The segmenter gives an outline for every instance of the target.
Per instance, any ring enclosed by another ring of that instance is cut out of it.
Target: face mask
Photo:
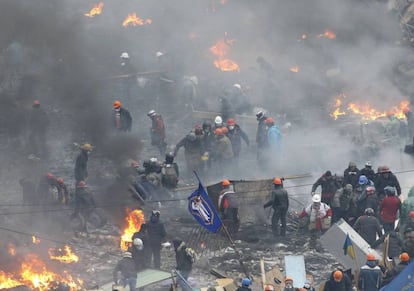
[[[289,282],[286,282],[285,285],[286,288],[293,288],[293,283]]]
[[[120,111],[120,107],[114,109],[116,110],[114,111],[119,112]]]
[[[229,126],[229,130],[234,130],[234,126]]]

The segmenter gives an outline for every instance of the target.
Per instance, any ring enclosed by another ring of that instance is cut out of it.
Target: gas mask
[[[289,281],[288,281],[286,282],[285,283],[285,288],[288,288],[293,289],[293,282]]]
[[[116,112],[120,112],[120,107],[116,108],[115,109]]]

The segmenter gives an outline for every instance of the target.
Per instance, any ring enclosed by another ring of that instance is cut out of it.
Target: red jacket
[[[393,222],[395,221],[397,217],[396,216],[397,212],[400,208],[401,207],[401,203],[400,199],[396,196],[386,196],[380,205],[380,211],[381,217],[383,222]]]

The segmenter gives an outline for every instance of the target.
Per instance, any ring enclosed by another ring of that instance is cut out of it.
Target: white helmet
[[[147,116],[152,117],[156,115],[156,114],[155,110],[150,110],[147,114]]]
[[[216,116],[214,122],[216,125],[222,125],[223,121],[221,116]]]
[[[312,200],[314,203],[318,203],[321,202],[321,196],[318,194],[314,194],[312,198]]]
[[[156,57],[158,58],[164,55],[162,52],[158,51],[157,53],[156,51]]]
[[[137,238],[136,237],[133,241],[133,245],[134,245],[140,250],[144,249],[143,248],[143,243],[141,239]]]
[[[232,86],[238,89],[241,90],[241,85],[237,83]]]
[[[123,52],[120,57],[121,58],[129,59],[129,54],[127,52]]]

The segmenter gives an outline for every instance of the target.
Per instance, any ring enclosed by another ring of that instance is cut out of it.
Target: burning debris
[[[362,120],[367,121],[371,120],[371,121],[386,117],[392,115],[399,119],[406,119],[405,114],[409,109],[410,102],[407,100],[402,100],[398,106],[392,106],[390,109],[381,111],[375,108],[367,102],[367,103],[362,104],[358,102],[348,102],[345,109],[344,106],[343,101],[347,96],[344,94],[342,94],[336,98],[334,106],[335,110],[329,114],[335,120],[337,120],[339,116],[344,115],[351,113],[355,115],[360,116]]]
[[[125,18],[122,24],[122,26],[126,27],[131,26],[140,26],[149,25],[153,22],[152,21],[151,19],[145,19],[145,20],[138,17],[136,13],[131,13]]]
[[[316,37],[321,38],[325,38],[329,39],[333,40],[331,39],[336,39],[336,33],[332,32],[334,31],[327,30],[322,34],[320,34]]]
[[[290,72],[294,73],[298,73],[300,70],[301,69],[297,66],[292,67],[290,68]]]
[[[217,58],[213,63],[215,67],[222,71],[235,71],[239,72],[240,68],[238,64],[234,61],[230,59],[226,58],[230,50],[230,48],[234,43],[237,40],[233,39],[224,38],[216,42],[215,45],[210,48],[210,52]]]
[[[101,14],[104,6],[104,3],[102,2],[100,2],[94,6],[89,12],[84,14],[86,16],[92,18],[96,16]]]
[[[127,225],[123,231],[121,238],[120,246],[121,250],[127,250],[131,243],[133,234],[137,232],[141,229],[141,225],[145,223],[145,218],[143,210],[137,209],[134,210],[126,209],[127,216],[125,219]]]
[[[65,245],[63,249],[61,248],[56,249],[52,248],[51,247],[48,251],[50,259],[59,261],[59,262],[67,264],[73,263],[79,261],[79,257],[75,254],[73,252],[70,247],[71,246]]]

